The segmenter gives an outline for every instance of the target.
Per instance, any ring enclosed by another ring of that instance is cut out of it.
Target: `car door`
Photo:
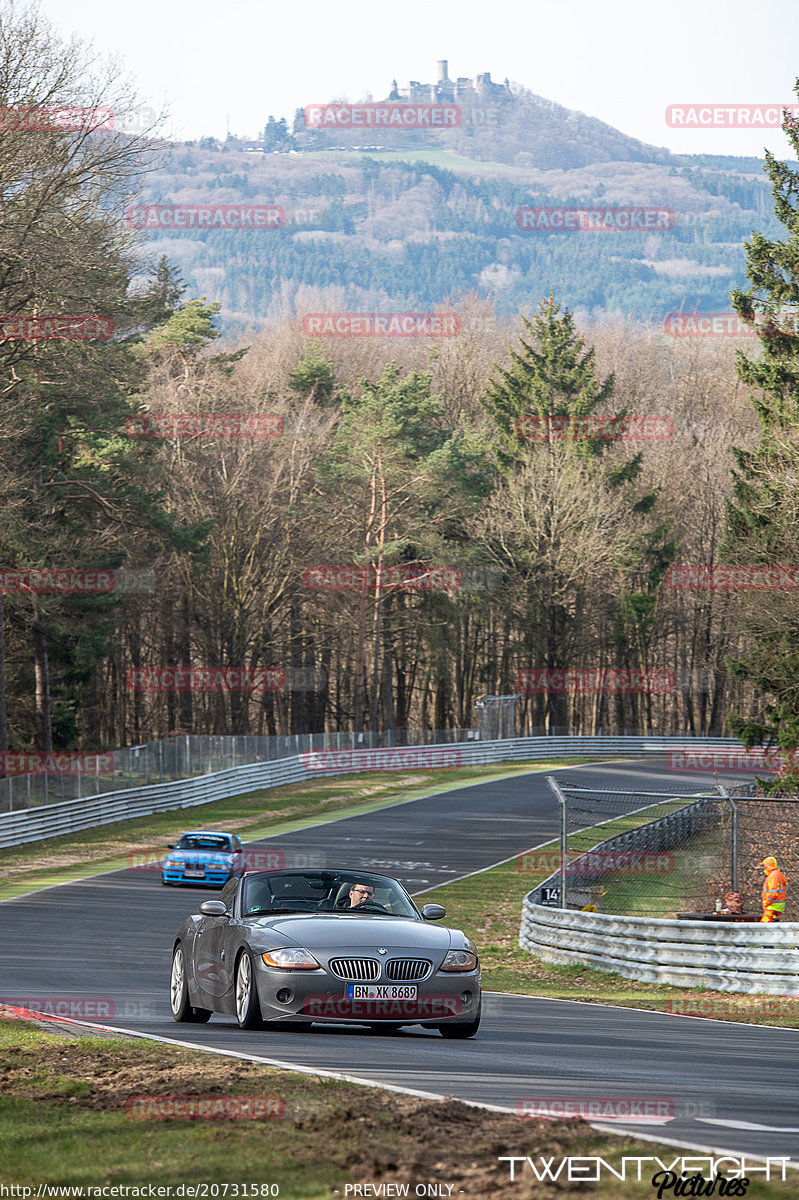
[[[195,942],[195,965],[198,981],[203,990],[210,996],[222,997],[232,986],[228,931],[230,920],[229,916],[203,916],[197,931]],[[234,878],[227,881],[218,898],[226,905],[228,912],[232,913],[239,882],[239,878]]]

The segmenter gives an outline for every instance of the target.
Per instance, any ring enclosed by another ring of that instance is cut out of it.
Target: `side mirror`
[[[424,905],[421,910],[423,919],[431,921],[440,919],[447,915],[444,907],[438,904],[430,903]]]
[[[228,915],[228,911],[224,903],[218,900],[204,901],[200,906],[200,913],[207,916],[216,916],[220,917]]]
[[[175,848],[175,844],[169,843],[167,845],[169,850]]]

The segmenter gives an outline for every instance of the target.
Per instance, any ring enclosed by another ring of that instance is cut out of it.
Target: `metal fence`
[[[548,779],[561,805],[560,849],[555,853],[533,852],[526,856],[528,871],[552,873],[535,891],[534,900],[561,907],[595,907],[598,911],[619,915],[660,917],[711,911],[731,891],[740,894],[745,912],[759,912],[762,875],[758,863],[772,853],[789,876],[799,877],[799,800],[795,797],[759,796],[753,783],[706,789],[703,793],[682,794],[678,788],[666,792],[616,791],[587,788],[573,781]],[[799,918],[799,899],[790,895],[785,919]],[[611,835],[602,841],[596,840],[599,827]]]
[[[479,736],[476,731],[461,729],[438,731],[404,731],[380,733],[327,733],[274,736],[180,735],[121,749],[87,753],[39,755],[45,765],[51,763],[52,769],[0,777],[0,813],[153,785],[200,775],[207,775],[244,765],[277,761],[315,750],[332,750],[457,743],[473,740]],[[29,755],[7,756],[23,764]]]
[[[363,744],[335,745],[340,736],[342,743],[359,735],[312,735],[314,740],[326,737],[329,745],[310,744],[299,754],[237,766],[186,779],[160,781],[135,788],[124,788],[101,795],[77,797],[43,805],[21,803],[0,813],[0,848],[42,839],[156,812],[185,808],[252,791],[321,776],[361,771],[410,770],[422,767],[459,766],[518,761],[550,760],[554,757],[663,756],[686,744],[683,738],[599,736],[515,738],[489,742],[472,739],[367,748]],[[712,754],[738,754],[743,747],[733,738],[697,739],[695,745]]]

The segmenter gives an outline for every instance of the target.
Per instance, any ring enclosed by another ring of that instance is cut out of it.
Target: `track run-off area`
[[[303,1032],[274,1026],[252,1032],[241,1030],[231,1018],[216,1014],[207,1025],[180,1026],[171,1020],[168,986],[173,938],[184,917],[217,893],[209,889],[162,887],[157,871],[120,870],[52,887],[0,904],[0,1002],[34,1007],[36,998],[80,997],[96,1004],[97,1024],[244,1058],[436,1096],[448,1096],[517,1113],[520,1103],[551,1098],[642,1098],[662,1100],[675,1115],[663,1123],[614,1123],[611,1128],[697,1151],[799,1160],[799,1099],[794,1064],[799,1053],[799,1031],[655,1013],[642,1010],[486,992],[482,1025],[475,1039],[455,1042],[417,1026],[381,1036],[364,1027],[314,1026]],[[513,857],[559,836],[559,807],[545,780],[546,773],[577,779],[592,788],[658,791],[698,789],[713,785],[712,778],[667,769],[665,759],[598,764],[518,774],[320,824],[279,837],[247,843],[248,848],[283,850],[287,866],[301,860],[385,871],[416,894]],[[214,827],[213,806],[192,813],[186,827]],[[721,782],[738,783],[747,776],[738,771],[720,775]]]

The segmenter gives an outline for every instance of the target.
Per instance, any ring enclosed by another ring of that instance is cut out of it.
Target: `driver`
[[[353,908],[372,900],[374,893],[374,889],[372,886],[363,884],[353,884],[349,891],[350,907]]]

